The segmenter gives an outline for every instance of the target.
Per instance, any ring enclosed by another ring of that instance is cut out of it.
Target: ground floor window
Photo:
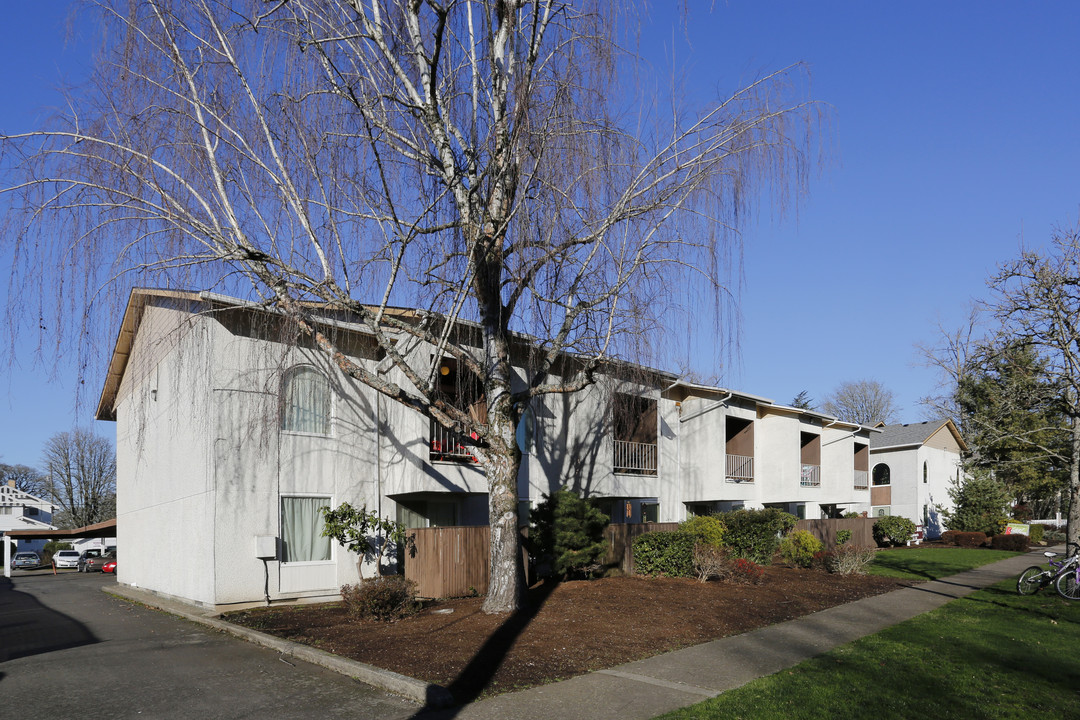
[[[889,506],[880,506],[878,507],[873,507],[871,510],[871,517],[883,517],[891,515],[891,510]]]
[[[318,562],[331,560],[331,539],[322,535],[324,524],[320,508],[331,505],[330,497],[282,497],[281,502],[281,526],[282,562]]]

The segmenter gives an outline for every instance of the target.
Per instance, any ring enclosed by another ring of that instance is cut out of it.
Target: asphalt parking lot
[[[332,672],[292,659],[282,659],[278,653],[106,594],[101,587],[115,583],[114,576],[44,569],[36,571],[14,571],[10,579],[0,577],[0,707],[17,708],[19,718],[289,718],[293,717],[408,718],[417,712],[417,706]]]

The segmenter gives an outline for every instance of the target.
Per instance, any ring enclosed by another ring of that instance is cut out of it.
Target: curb
[[[103,592],[123,599],[139,603],[160,611],[166,612],[276,651],[282,654],[308,662],[342,674],[383,690],[403,697],[427,708],[445,708],[455,705],[452,695],[442,686],[425,682],[394,672],[342,657],[302,644],[276,637],[189,610],[177,603],[165,602],[147,592],[118,585],[114,587],[103,587]]]

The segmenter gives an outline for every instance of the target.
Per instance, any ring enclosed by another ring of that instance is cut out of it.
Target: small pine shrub
[[[590,577],[601,569],[608,547],[604,539],[604,531],[610,519],[587,500],[565,486],[545,497],[530,514],[532,525],[529,536],[530,550],[538,563],[544,567],[548,576],[566,577],[579,576]]]
[[[633,540],[633,552],[635,573],[645,575],[665,575],[675,577],[690,577],[694,575],[693,558],[695,539],[693,535],[679,531],[646,533]]]
[[[875,548],[862,547],[855,545],[843,545],[836,548],[827,560],[827,568],[830,572],[842,575],[865,574],[875,557]]]
[[[758,584],[762,581],[764,574],[764,569],[758,564],[744,558],[737,558],[732,563],[730,576],[732,581],[741,584]]]
[[[699,541],[694,544],[693,555],[693,567],[698,580],[703,583],[712,578],[722,580],[727,579],[731,572],[731,562],[727,550]]]
[[[795,530],[784,537],[780,544],[780,554],[784,561],[796,567],[809,568],[813,563],[814,555],[824,550],[823,543],[806,530]]]
[[[694,536],[700,542],[720,549],[724,544],[724,523],[718,515],[699,515],[680,524],[679,529]]]
[[[850,541],[852,537],[852,530],[842,529],[837,531],[836,536],[836,542],[837,546],[843,545]]]
[[[998,550],[1018,551],[1025,552],[1029,550],[1029,536],[1018,533],[1012,534],[1002,534],[993,536],[991,543],[992,548]]]
[[[795,516],[775,508],[741,509],[723,515],[723,521],[726,528],[724,539],[725,545],[734,557],[747,559],[762,565],[770,564],[779,546],[781,537],[793,529],[797,522]]]
[[[960,547],[971,548],[981,547],[986,544],[987,536],[981,532],[974,531],[970,532],[956,532],[954,536],[955,544]]]
[[[349,613],[360,618],[384,621],[398,619],[414,614],[418,609],[416,598],[416,583],[400,575],[392,575],[376,579],[362,580],[359,584],[342,586],[341,591],[344,604]]]
[[[1043,525],[1039,524],[1030,525],[1030,541],[1033,543],[1037,543],[1042,542],[1045,529]]]
[[[885,516],[878,519],[873,525],[873,537],[881,547],[905,545],[916,532],[916,525],[907,518],[900,516]]]

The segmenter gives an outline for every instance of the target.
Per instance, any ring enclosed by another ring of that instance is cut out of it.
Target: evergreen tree
[[[954,504],[953,510],[943,512],[948,528],[955,531],[976,532],[983,532],[990,535],[1001,534],[1008,519],[1007,509],[1011,502],[1011,495],[1006,487],[987,473],[978,473],[953,484],[948,493]]]
[[[604,540],[604,531],[610,519],[590,502],[564,486],[550,495],[546,495],[531,514],[530,545],[537,560],[549,566],[548,576],[566,577],[580,574],[589,575],[598,570],[607,550],[607,546]]]

